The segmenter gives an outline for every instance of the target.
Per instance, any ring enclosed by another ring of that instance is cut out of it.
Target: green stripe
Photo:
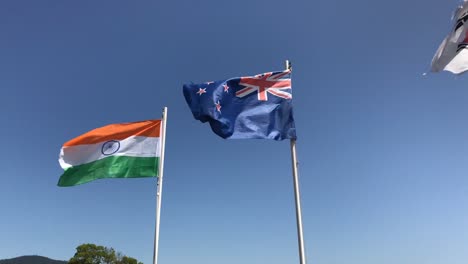
[[[89,182],[97,179],[108,178],[127,178],[150,177],[156,177],[159,157],[139,157],[117,156],[111,156],[106,158],[93,162],[72,167],[65,170],[63,174],[59,179],[58,186],[64,187],[69,186],[73,186]]]

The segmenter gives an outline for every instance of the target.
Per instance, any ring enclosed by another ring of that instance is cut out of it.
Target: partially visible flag
[[[433,58],[431,71],[438,72],[443,70],[458,74],[462,73],[468,70],[468,49],[467,51],[468,43],[468,25],[466,25],[468,18],[468,2],[466,0],[454,11],[453,19],[455,22],[453,28],[447,37],[442,42]]]
[[[239,77],[198,84],[184,84],[183,93],[195,119],[205,122],[209,122],[213,131],[222,138],[231,139],[246,139],[251,138],[280,140],[296,138],[296,133],[292,108],[291,71],[287,70],[282,72],[270,72],[248,77]]]
[[[139,122],[112,124],[92,130],[65,143],[60,151],[59,162],[64,171],[63,175],[59,179],[58,186],[73,186],[89,182],[97,179],[106,178],[122,178],[153,177],[157,176],[157,170],[161,153],[160,140],[161,120],[149,120]]]

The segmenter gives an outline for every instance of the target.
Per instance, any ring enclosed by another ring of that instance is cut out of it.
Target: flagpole
[[[167,107],[164,107],[163,112],[162,119],[161,140],[161,156],[159,157],[159,161],[157,183],[156,211],[155,233],[154,238],[153,264],[158,264],[158,258],[159,236],[160,218],[161,204],[162,196],[163,174],[164,161],[165,147],[166,130],[167,116]]]
[[[300,264],[306,264],[305,250],[304,243],[303,233],[302,216],[301,208],[300,193],[299,187],[298,170],[298,166],[296,150],[296,139],[290,139],[291,152],[292,162],[293,182],[294,186],[295,201],[296,209],[296,214],[297,228],[298,238],[299,254]],[[286,69],[291,71],[291,65],[289,61],[290,60],[286,60]]]

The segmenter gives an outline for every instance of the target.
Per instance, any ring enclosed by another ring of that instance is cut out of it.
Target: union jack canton
[[[279,72],[270,72],[247,77],[239,77],[197,84],[184,84],[183,93],[195,119],[205,122],[209,122],[213,132],[225,139],[247,139],[252,138],[282,140],[296,138],[296,134],[292,108],[291,70]]]

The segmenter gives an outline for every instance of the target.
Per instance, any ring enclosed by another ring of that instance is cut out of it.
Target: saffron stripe
[[[98,128],[97,128],[79,136],[67,142],[63,145],[64,147],[77,145],[90,144],[94,144],[111,140],[122,140],[131,136],[159,137],[160,137],[161,120],[148,120],[146,121],[134,122],[130,123],[112,124]]]
[[[151,177],[156,177],[159,161],[159,157],[138,157],[116,156],[113,156],[93,162],[76,166],[66,169],[60,178],[57,186],[65,187],[78,185],[102,178],[128,178]]]

